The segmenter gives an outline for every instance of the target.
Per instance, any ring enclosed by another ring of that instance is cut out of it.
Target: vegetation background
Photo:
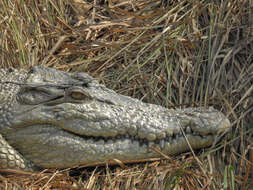
[[[1,0],[0,5],[0,67],[11,67],[28,69],[35,65],[43,65],[71,72],[84,71],[97,78],[109,88],[113,89],[119,93],[140,99],[145,102],[157,104],[170,108],[181,108],[193,106],[212,106],[225,113],[232,123],[232,128],[217,144],[206,150],[193,153],[186,153],[173,158],[164,156],[164,160],[145,163],[110,167],[98,167],[85,169],[47,170],[40,173],[19,172],[11,173],[0,173],[0,189],[7,189],[156,189],[248,189],[253,188],[253,151],[252,147],[253,121],[253,0],[216,0],[212,1],[202,0],[195,1],[187,0],[48,0],[41,1],[35,0]]]

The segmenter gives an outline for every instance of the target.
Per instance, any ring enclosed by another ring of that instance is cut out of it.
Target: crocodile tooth
[[[156,136],[158,139],[162,139],[166,138],[166,133],[165,132],[161,132],[156,135]]]
[[[167,142],[166,142],[164,146],[164,150],[167,152],[171,147],[171,143]]]
[[[167,136],[173,136],[173,130],[170,129],[172,128],[168,128],[168,130],[166,130],[166,132]]]
[[[179,126],[175,125],[174,130],[173,128],[173,133],[176,134],[177,134],[181,131]]]
[[[153,141],[156,140],[156,135],[151,133],[150,132],[147,136],[147,140],[149,141]]]
[[[160,140],[160,145],[161,149],[163,149],[165,145],[165,141],[164,140]]]
[[[143,132],[139,131],[138,132],[138,136],[140,139],[144,139],[145,138],[145,134]]]
[[[188,125],[186,128],[186,132],[187,134],[191,133],[191,129]]]

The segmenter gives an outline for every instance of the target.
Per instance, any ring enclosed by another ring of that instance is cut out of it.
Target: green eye
[[[84,93],[75,91],[71,93],[71,96],[73,99],[80,100],[86,99],[87,97]]]

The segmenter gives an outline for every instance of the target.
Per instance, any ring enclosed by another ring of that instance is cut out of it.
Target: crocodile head
[[[115,92],[98,83],[97,80],[84,73],[68,73],[50,68],[38,66],[31,69],[28,73],[24,81],[17,81],[15,85],[19,92],[12,97],[12,105],[5,108],[6,112],[3,124],[0,124],[0,133],[7,139],[8,143],[25,157],[36,165],[42,168],[64,168],[87,164],[105,162],[115,159],[123,161],[135,160],[158,157],[159,155],[150,148],[156,147],[166,154],[172,155],[190,150],[189,145],[194,149],[210,146],[213,142],[216,135],[230,127],[230,123],[226,117],[221,113],[212,108],[193,108],[170,110],[160,106],[151,104],[147,104],[135,99],[115,93]]]

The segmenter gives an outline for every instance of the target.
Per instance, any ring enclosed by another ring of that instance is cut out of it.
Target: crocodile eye
[[[83,100],[87,98],[87,94],[86,96],[83,92],[76,91],[72,91],[74,92],[71,92],[70,96],[74,99],[79,100]]]

